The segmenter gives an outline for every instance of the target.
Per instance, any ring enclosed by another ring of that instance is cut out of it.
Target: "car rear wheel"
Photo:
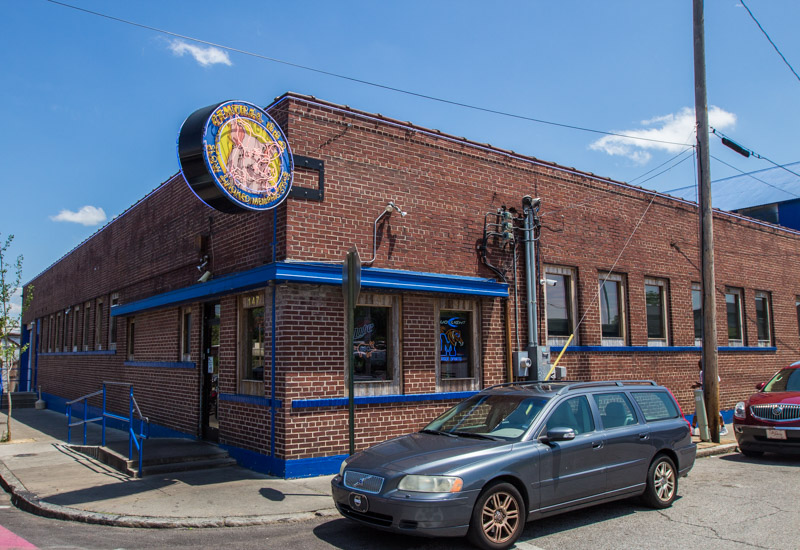
[[[509,483],[499,482],[487,487],[478,498],[472,514],[468,536],[471,542],[480,548],[491,550],[501,550],[511,547],[521,534],[525,524],[525,508],[523,500],[517,489]]]
[[[646,488],[643,497],[644,502],[651,507],[660,509],[669,507],[673,502],[677,494],[678,482],[677,472],[673,461],[667,455],[658,455],[654,460],[648,470]]]

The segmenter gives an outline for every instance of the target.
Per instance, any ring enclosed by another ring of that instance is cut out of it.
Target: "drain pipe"
[[[535,199],[526,195],[523,199],[525,257],[527,300],[528,341],[526,348],[531,365],[528,371],[527,380],[539,380],[538,337],[537,293],[538,291],[536,270],[534,230],[536,226],[536,214],[541,202],[539,198]]]

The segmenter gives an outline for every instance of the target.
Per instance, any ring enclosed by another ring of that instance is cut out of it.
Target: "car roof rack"
[[[659,386],[654,380],[621,380],[599,381],[579,381],[557,380],[533,381],[525,380],[527,381],[520,381],[510,382],[493,385],[484,389],[491,389],[508,387],[527,386],[561,386],[556,393],[559,394],[574,390],[595,387],[607,387],[609,386],[622,387],[629,385],[642,385]]]
[[[561,393],[573,390],[594,387],[603,387],[610,386],[623,387],[627,385],[644,385],[659,386],[654,380],[612,380],[610,381],[595,381],[571,383],[558,392]]]

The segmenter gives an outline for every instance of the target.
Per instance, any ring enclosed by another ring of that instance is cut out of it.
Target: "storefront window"
[[[389,359],[392,353],[391,346],[391,308],[387,307],[363,306],[357,306],[355,310],[353,343],[354,365],[354,383],[391,380],[394,378]]]
[[[246,308],[244,315],[244,322],[245,350],[246,354],[245,361],[245,369],[243,378],[247,380],[252,380],[263,381],[264,377],[264,362],[265,358],[264,345],[265,341],[264,312],[264,305],[258,307]]]
[[[473,329],[472,316],[471,311],[441,310],[439,315],[441,378],[445,380],[470,378],[474,376],[471,352],[472,346],[471,337]]]
[[[626,342],[625,311],[625,303],[624,298],[625,290],[623,276],[616,274],[601,274],[599,281],[600,305],[602,336],[602,345],[624,346]]]
[[[437,391],[444,392],[473,391],[479,389],[481,377],[480,337],[478,332],[481,326],[479,302],[475,300],[461,299],[443,299],[438,301],[438,307],[436,311],[437,378]]]
[[[129,318],[127,328],[127,357],[128,361],[134,361],[135,343],[135,318]]]
[[[575,293],[576,270],[572,268],[555,266],[545,266],[545,277],[544,294],[546,305],[546,320],[548,344],[556,346],[565,344],[573,333],[573,344],[577,344],[577,334],[574,334],[574,321],[576,316]]]
[[[239,384],[239,392],[254,395],[264,395],[264,375],[266,356],[265,346],[270,344],[265,341],[266,333],[264,292],[260,292],[240,297],[239,304],[239,352],[238,356]],[[212,348],[215,342],[219,345],[220,332],[220,324],[215,324],[210,327]],[[221,314],[221,304],[216,304],[214,312],[217,319]]]
[[[182,311],[181,336],[181,361],[191,361],[191,308],[187,308]]]
[[[698,346],[702,345],[703,324],[702,309],[702,292],[700,283],[692,283],[692,302],[694,325],[694,331],[695,345]]]

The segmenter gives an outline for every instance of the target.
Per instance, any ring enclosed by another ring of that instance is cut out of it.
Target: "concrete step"
[[[35,392],[12,392],[11,396],[12,402],[12,410],[15,408],[34,408],[36,400],[39,398]],[[0,394],[0,410],[8,410],[8,394]]]
[[[186,462],[175,462],[152,466],[143,466],[143,476],[160,475],[169,473],[189,471],[236,466],[237,463],[235,459],[229,457],[206,460],[194,460]],[[129,466],[127,474],[135,478],[138,474],[138,463]]]
[[[142,471],[142,475],[157,475],[174,472],[233,466],[237,463],[227,452],[215,445],[206,442],[175,438],[156,438],[144,441]],[[128,459],[128,440],[108,442],[106,447],[96,446],[71,446],[77,451],[92,457],[123,473],[134,477],[138,476],[138,452],[134,451],[134,459]]]

